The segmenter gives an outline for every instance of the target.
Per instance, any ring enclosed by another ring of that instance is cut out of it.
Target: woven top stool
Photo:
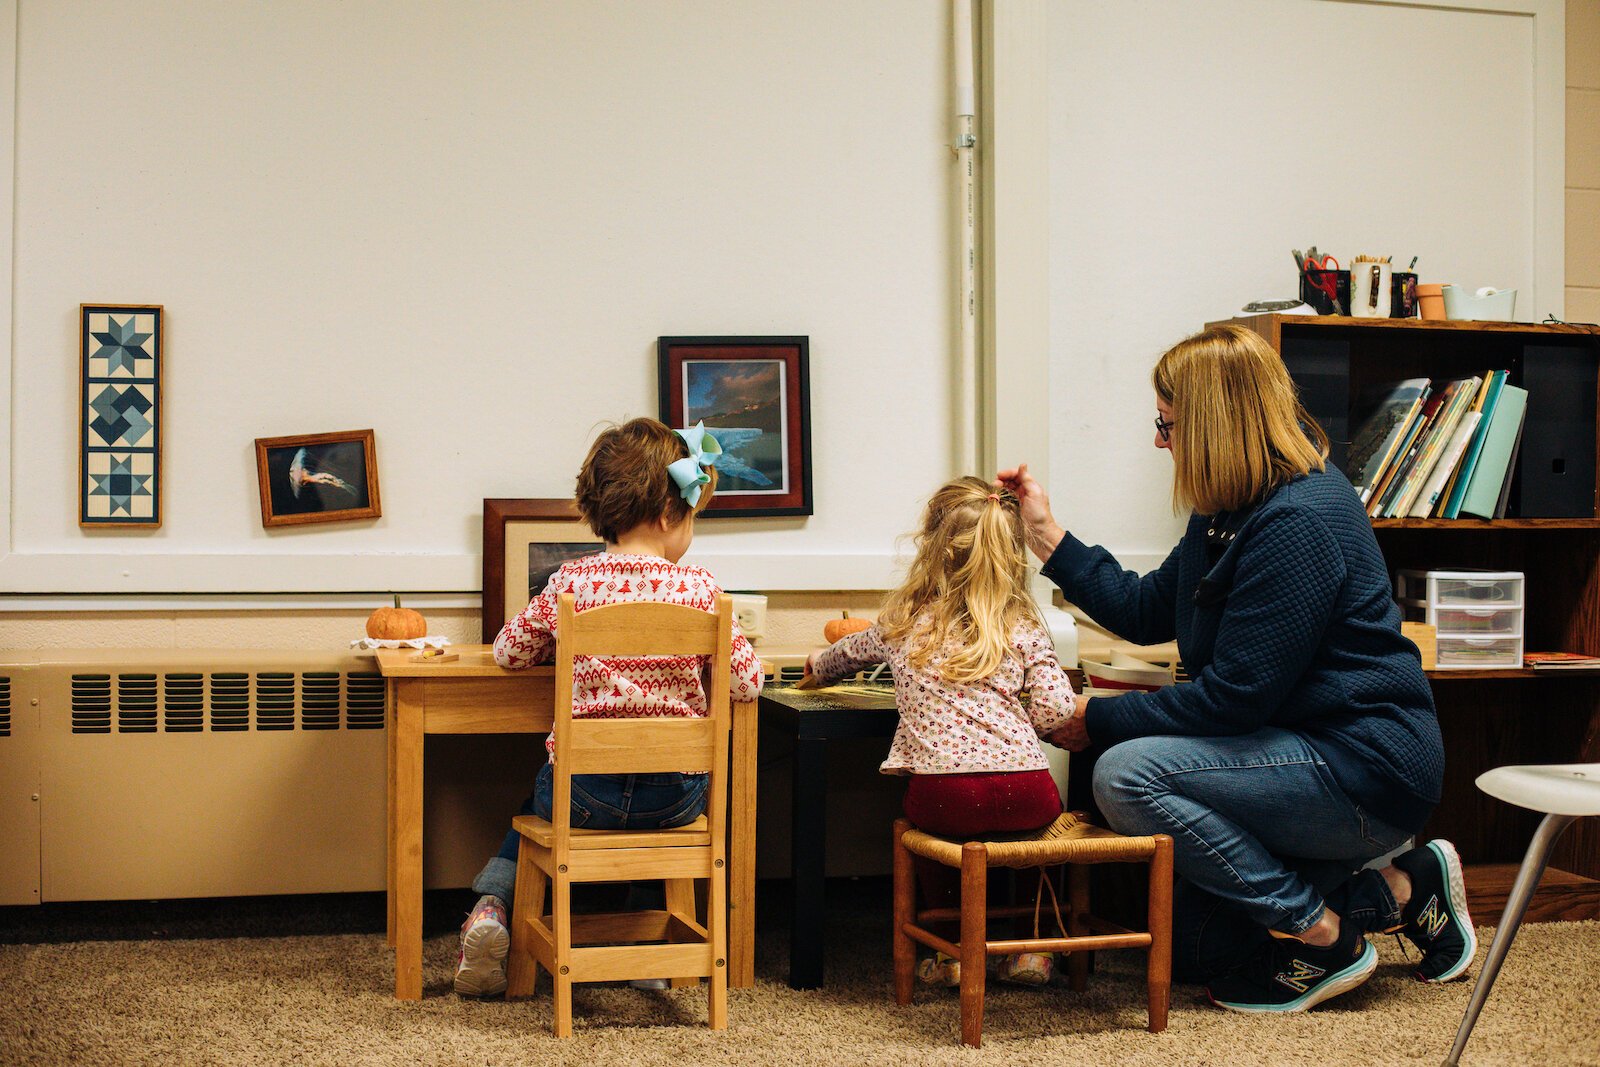
[[[1026,834],[994,835],[993,839],[962,841],[922,832],[903,819],[896,820],[893,833],[893,948],[896,1002],[904,1006],[912,1001],[916,942],[960,959],[961,1042],[974,1048],[981,1045],[986,957],[1025,952],[1069,952],[1069,986],[1075,991],[1086,989],[1089,951],[1130,948],[1147,950],[1148,1031],[1159,1032],[1166,1028],[1170,996],[1172,933],[1173,842],[1169,836],[1126,837],[1088,823],[1082,813],[1067,813],[1043,829]],[[990,867],[1043,869],[1068,865],[1068,911],[1064,936],[1003,940],[988,939],[988,920],[1038,913],[1036,907],[987,905],[987,878]],[[1088,863],[1134,862],[1150,864],[1147,932],[1134,932],[1090,914]],[[960,909],[917,910],[913,854],[961,871]],[[960,942],[953,944],[929,931],[923,924],[960,920]]]

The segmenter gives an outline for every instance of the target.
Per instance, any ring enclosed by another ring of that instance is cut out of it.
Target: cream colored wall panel
[[[1567,187],[1600,189],[1600,90],[1567,89]]]
[[[330,611],[307,613],[283,613],[265,612],[248,614],[210,613],[182,615],[175,618],[174,647],[215,647],[344,650],[350,641],[365,636],[365,622],[370,611]],[[476,611],[431,609],[424,611],[430,635],[442,636],[457,644],[479,642],[480,613]],[[374,608],[384,603],[380,597],[374,599]]]
[[[1566,316],[1568,321],[1594,323],[1600,323],[1600,288],[1587,288],[1569,287],[1566,292]]]
[[[1600,0],[1567,0],[1566,9],[1566,81],[1568,86],[1600,89]]]
[[[60,613],[14,612],[0,615],[0,649],[99,648],[139,647],[150,648],[168,648],[174,643],[175,619],[171,614],[135,612]]]
[[[1567,190],[1567,212],[1566,277],[1569,286],[1587,288],[1600,287],[1600,190],[1575,190]]]

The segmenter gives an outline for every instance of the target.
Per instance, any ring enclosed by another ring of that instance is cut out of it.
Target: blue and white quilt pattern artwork
[[[85,525],[159,525],[161,316],[159,309],[88,307],[83,308],[83,383],[82,472],[80,522]]]

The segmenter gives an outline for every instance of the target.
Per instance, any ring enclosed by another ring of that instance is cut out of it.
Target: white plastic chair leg
[[[1459,1027],[1452,1050],[1444,1062],[1444,1067],[1455,1067],[1493,985],[1537,886],[1546,868],[1552,848],[1562,833],[1576,818],[1570,815],[1547,814],[1540,824],[1531,841],[1511,890],[1498,928],[1474,987],[1470,1001]]]

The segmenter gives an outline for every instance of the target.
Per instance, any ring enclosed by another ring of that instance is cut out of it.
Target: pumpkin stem
[[[394,607],[397,609],[401,607],[400,597],[398,593],[393,594],[394,603]]]
[[[841,617],[844,619],[850,618],[848,610],[843,610],[841,613]]]

